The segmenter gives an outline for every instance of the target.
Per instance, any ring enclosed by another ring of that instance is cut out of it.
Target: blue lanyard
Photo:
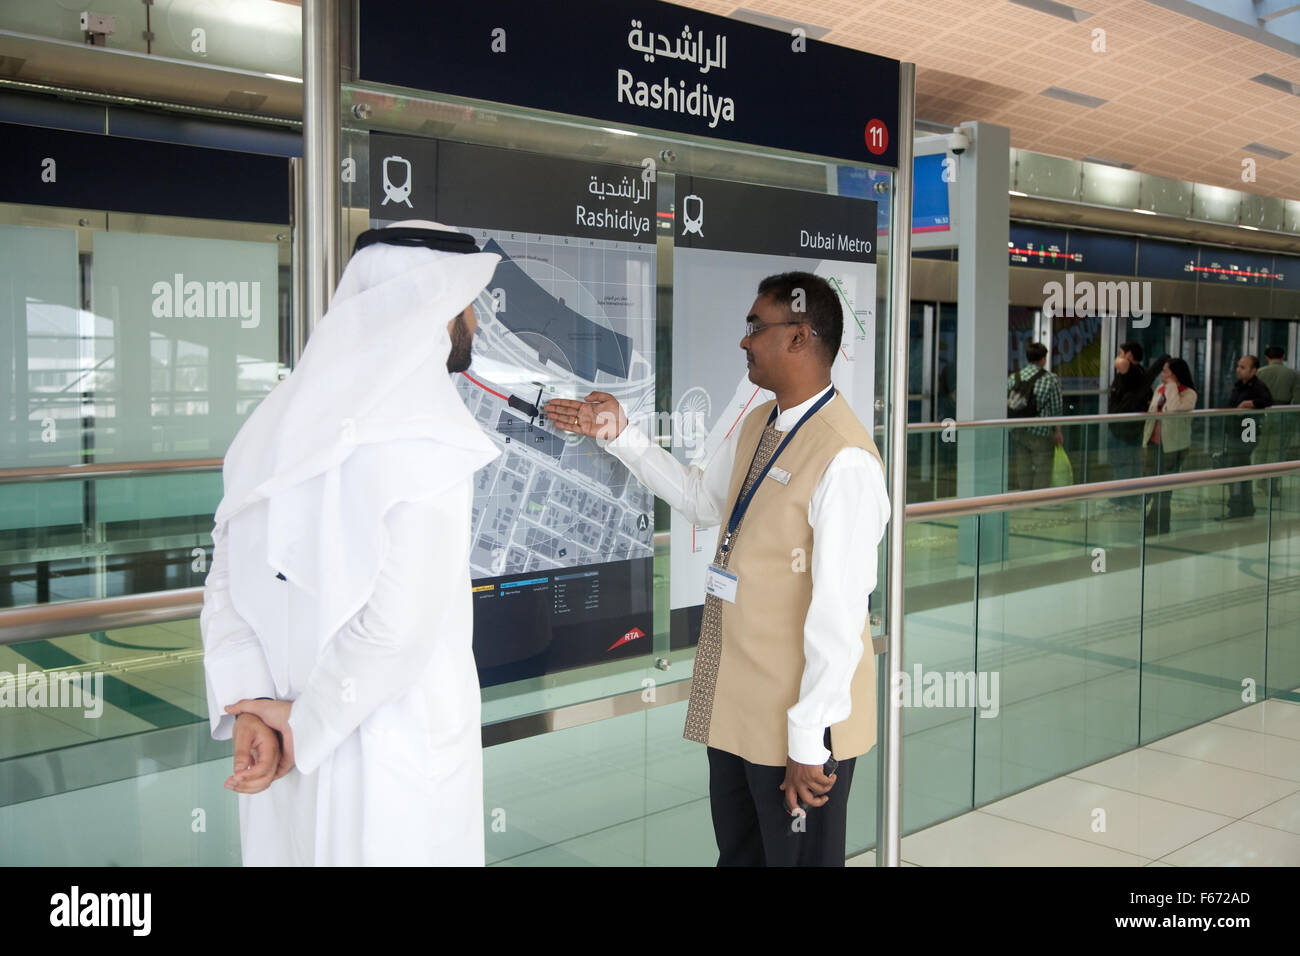
[[[737,499],[733,507],[728,524],[728,529],[720,550],[724,553],[729,552],[729,543],[745,514],[755,494],[777,458],[802,426],[808,420],[836,394],[836,390],[832,387],[803,415],[778,446],[762,472],[753,481],[747,493]],[[769,416],[766,427],[770,427],[777,417],[777,410],[774,406]],[[752,470],[762,443],[761,438],[746,475]]]

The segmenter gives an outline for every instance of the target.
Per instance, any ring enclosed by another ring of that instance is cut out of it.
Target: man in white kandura
[[[235,740],[235,771],[225,786],[240,793],[241,845],[244,865],[484,864],[480,695],[473,653],[469,557],[472,474],[498,454],[457,395],[448,373],[467,369],[476,324],[472,303],[490,280],[499,256],[479,252],[471,237],[431,222],[411,221],[361,234],[333,300],[292,375],[270,393],[241,429],[224,460],[224,494],[213,529],[214,549],[201,618],[212,735]]]

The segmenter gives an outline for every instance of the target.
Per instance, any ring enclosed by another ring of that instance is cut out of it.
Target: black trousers
[[[710,771],[710,803],[719,855],[718,866],[843,866],[845,861],[847,805],[856,757],[839,762],[835,783],[824,806],[808,808],[806,818],[792,818],[785,809],[785,793],[778,789],[785,776],[785,768],[754,764],[738,756],[711,747],[707,749]]]
[[[1229,486],[1228,517],[1252,516],[1255,510],[1251,485],[1251,481],[1237,482]],[[1242,466],[1251,464],[1252,448],[1241,448],[1229,446],[1223,453],[1224,467]]]
[[[1151,510],[1146,514],[1146,529],[1148,533],[1161,534],[1170,532],[1172,491],[1165,491],[1154,494]],[[1156,474],[1170,474],[1180,471],[1187,449],[1171,452],[1167,452],[1158,447],[1157,451]]]

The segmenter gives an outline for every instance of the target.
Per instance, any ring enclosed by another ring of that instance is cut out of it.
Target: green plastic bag
[[[1074,484],[1073,469],[1069,458],[1062,445],[1056,445],[1054,455],[1052,473],[1052,487],[1060,487]]]

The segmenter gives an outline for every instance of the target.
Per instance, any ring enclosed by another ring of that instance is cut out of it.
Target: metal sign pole
[[[878,738],[883,750],[883,771],[879,795],[880,805],[876,861],[878,866],[900,866],[901,824],[901,705],[894,691],[903,666],[904,570],[906,483],[906,444],[913,173],[913,134],[915,91],[915,64],[901,62],[899,87],[898,160],[893,209],[890,216],[891,240],[891,277],[890,282],[891,336],[888,485],[892,512],[888,530],[887,591],[886,627],[888,679],[885,688],[884,725]]]
[[[338,237],[339,205],[339,108],[340,88],[338,0],[304,0],[302,10],[303,62],[303,140],[305,175],[305,200],[302,259],[306,273],[305,334],[309,334],[326,311],[339,273]]]

